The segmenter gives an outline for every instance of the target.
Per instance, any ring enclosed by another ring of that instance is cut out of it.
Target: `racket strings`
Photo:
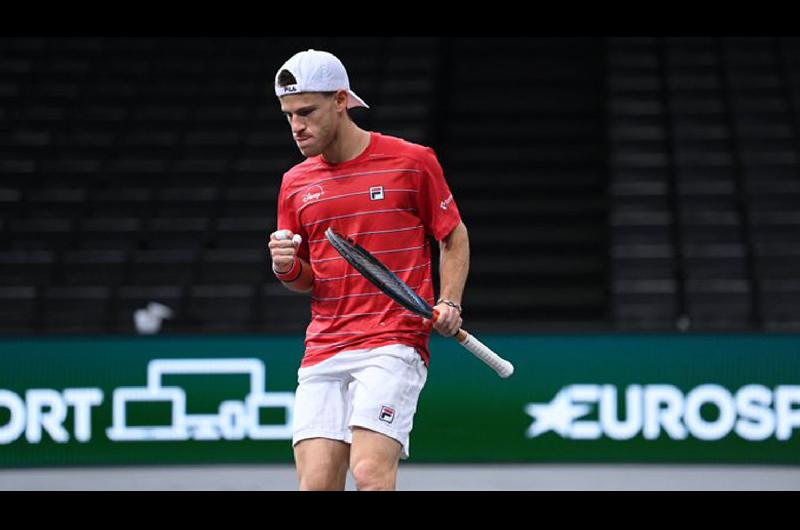
[[[419,314],[432,318],[432,309],[429,304],[376,258],[350,238],[346,239],[329,228],[325,233],[331,243],[344,259],[370,281],[402,306]]]

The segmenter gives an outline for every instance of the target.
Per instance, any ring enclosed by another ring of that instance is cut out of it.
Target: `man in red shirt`
[[[270,236],[269,246],[274,274],[291,290],[311,293],[312,318],[307,330],[305,355],[299,370],[294,416],[294,450],[301,490],[344,489],[347,471],[351,470],[358,489],[395,489],[399,459],[408,457],[409,437],[419,394],[425,383],[430,359],[428,344],[432,327],[445,336],[453,336],[461,326],[461,301],[469,266],[469,245],[467,232],[433,149],[362,129],[351,120],[347,109],[367,104],[351,90],[344,65],[331,53],[309,50],[294,55],[277,71],[275,90],[297,146],[307,159],[284,174],[278,201],[278,230]],[[433,324],[403,308],[368,282],[340,256],[323,235],[329,226],[367,248],[439,311],[440,317]],[[441,297],[435,302],[431,268],[431,235],[439,242]]]

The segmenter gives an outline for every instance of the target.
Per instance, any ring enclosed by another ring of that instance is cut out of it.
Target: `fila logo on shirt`
[[[387,406],[382,406],[381,411],[379,415],[379,420],[389,423],[393,422],[395,412],[394,408]]]
[[[384,190],[383,186],[379,186],[375,187],[370,187],[370,197],[372,201],[379,200],[384,200],[385,196],[384,194]]]

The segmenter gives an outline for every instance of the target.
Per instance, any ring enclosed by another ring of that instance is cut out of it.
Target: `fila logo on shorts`
[[[392,423],[394,418],[395,411],[394,408],[386,406],[382,406],[381,411],[379,415],[379,419],[388,423]]]
[[[371,187],[370,190],[370,196],[371,200],[382,200],[385,198],[384,195],[384,190],[383,186],[380,186],[376,187]]]

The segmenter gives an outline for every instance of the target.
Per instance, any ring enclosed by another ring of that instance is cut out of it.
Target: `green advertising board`
[[[515,364],[515,374],[505,381],[452,340],[432,338],[433,359],[411,436],[411,461],[420,463],[543,462],[740,463],[800,464],[800,335],[615,335],[482,336],[481,340]],[[297,373],[303,346],[302,337],[164,337],[3,339],[0,343],[0,467],[90,465],[238,463],[292,463],[291,426]]]

